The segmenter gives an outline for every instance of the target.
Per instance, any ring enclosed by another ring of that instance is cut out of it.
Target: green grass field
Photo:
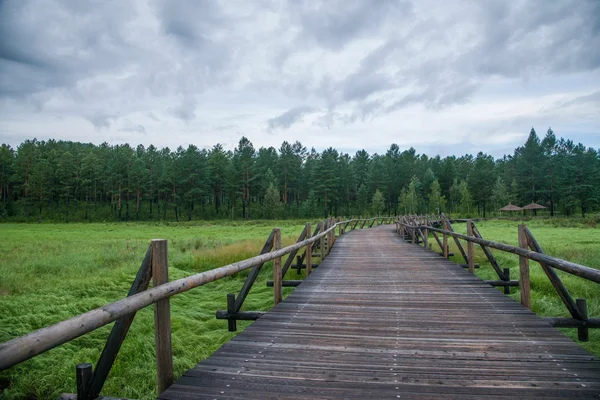
[[[303,226],[301,221],[259,221],[244,223],[239,222],[159,224],[0,224],[0,343],[124,297],[141,263],[150,239],[165,238],[169,240],[170,279],[174,280],[256,255],[273,227],[281,227],[285,245],[295,241]],[[227,331],[227,321],[214,319],[216,309],[225,309],[226,293],[238,293],[247,273],[247,272],[194,289],[171,299],[174,363],[177,376],[193,366],[235,335]],[[96,362],[110,330],[110,325],[50,351],[0,374],[0,398],[13,399],[37,398],[54,399],[62,392],[75,392],[75,365],[82,362]],[[148,307],[138,312],[103,391],[105,395],[141,399],[156,397],[153,320],[152,308]],[[572,223],[567,227],[557,227],[555,222],[528,221],[529,227],[547,253],[596,268],[600,268],[600,230]],[[532,262],[533,309],[542,315],[567,316],[567,312],[539,266]],[[589,316],[598,317],[600,313],[600,290],[599,285],[560,273],[573,296],[588,298]],[[269,263],[263,270],[244,306],[245,310],[268,310],[272,305],[272,289],[266,287],[265,281],[271,278],[272,269]],[[490,221],[476,223],[484,238],[512,244],[517,243],[517,221]],[[513,279],[518,278],[518,257],[493,251],[502,267],[510,267]],[[482,265],[477,274],[484,279],[496,279],[482,252],[478,251],[476,261]],[[590,330],[590,342],[583,346],[600,356],[600,331]],[[576,337],[576,330],[563,330],[572,338]],[[295,271],[290,271],[287,279],[298,279]],[[250,323],[239,321],[238,332]],[[464,232],[464,224],[456,224],[455,229]],[[513,288],[512,297],[518,299],[518,289]],[[284,295],[293,290],[285,288]]]
[[[4,224],[0,227],[0,343],[122,298],[126,295],[145,254],[150,238],[165,238],[169,239],[169,271],[171,281],[257,255],[273,226],[281,227],[284,245],[293,243],[303,228],[303,223],[290,221],[260,221],[244,223],[198,224]],[[237,276],[224,279],[171,298],[174,363],[176,374],[181,374],[236,335],[227,331],[227,321],[215,319],[215,310],[226,308],[226,293],[238,293],[247,274],[246,270]],[[111,328],[111,324],[0,373],[0,396],[9,399],[37,398],[54,400],[61,392],[75,392],[75,365],[82,362],[96,362]],[[139,399],[156,398],[153,307],[148,307],[138,312],[103,391],[107,395]],[[266,280],[271,279],[272,269],[268,262],[242,308],[249,310],[269,310],[273,303],[272,288],[266,288]],[[250,323],[239,321],[238,332]],[[294,271],[289,273],[290,279],[298,279]],[[284,296],[293,289],[284,288]]]

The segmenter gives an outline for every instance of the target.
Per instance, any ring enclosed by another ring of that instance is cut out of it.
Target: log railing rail
[[[540,245],[526,225],[519,225],[518,230],[519,247],[484,239],[478,230],[473,220],[459,220],[454,222],[465,222],[467,226],[467,235],[454,232],[449,218],[443,214],[437,216],[400,216],[396,221],[396,230],[403,238],[416,244],[423,243],[427,248],[427,240],[426,235],[431,234],[442,249],[442,254],[446,259],[450,256],[447,238],[452,237],[455,241],[466,262],[463,266],[467,266],[472,273],[477,265],[474,262],[474,244],[479,245],[499,278],[497,281],[484,281],[493,286],[504,286],[504,294],[510,294],[510,287],[519,286],[522,304],[531,310],[531,300],[529,276],[529,260],[537,261],[555,289],[559,297],[573,318],[560,318],[546,317],[545,320],[555,327],[569,327],[578,329],[578,340],[583,341],[588,341],[588,328],[600,328],[600,318],[588,318],[586,299],[573,299],[566,287],[555,270],[559,270],[596,283],[600,283],[600,270],[592,268],[548,255],[544,253]],[[501,269],[490,249],[494,249],[518,255],[519,259],[519,281],[510,280],[510,272],[508,268]],[[467,252],[459,241],[464,240],[467,244]],[[443,241],[439,239],[438,233],[443,235]]]
[[[245,270],[252,269],[237,298],[232,294],[227,295],[227,310],[225,315],[230,330],[235,330],[235,320],[240,319],[256,319],[263,313],[259,312],[239,313],[241,308],[264,263],[274,260],[275,283],[281,290],[282,278],[290,267],[300,248],[310,248],[308,257],[306,252],[298,258],[297,268],[306,267],[308,272],[319,264],[312,264],[312,257],[320,255],[322,261],[335,242],[335,231],[339,226],[340,234],[346,233],[346,227],[353,223],[351,230],[360,222],[375,224],[392,223],[397,217],[375,217],[377,218],[340,220],[330,218],[318,224],[314,232],[310,232],[310,224],[306,225],[295,244],[281,248],[280,230],[276,227],[268,237],[259,255],[204,272],[168,282],[168,267],[167,240],[157,239],[152,241],[126,298],[117,301],[0,344],[0,371],[4,370],[115,321],[95,369],[89,362],[76,365],[77,395],[66,394],[62,397],[84,400],[96,399],[100,393],[137,311],[150,305],[155,305],[155,336],[157,356],[158,392],[162,392],[173,383],[173,373],[169,298],[176,295]],[[288,255],[286,262],[281,266],[281,257]],[[274,299],[276,304],[280,298],[275,290]],[[151,279],[154,279],[154,288],[148,288]],[[313,253],[318,249],[320,253]]]

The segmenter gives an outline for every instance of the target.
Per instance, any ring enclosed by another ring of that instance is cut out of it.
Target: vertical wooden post
[[[587,299],[579,298],[576,301],[576,305],[579,310],[582,317],[583,321],[588,321],[588,314],[586,300]],[[578,340],[586,342],[589,340],[588,331],[587,326],[578,328]]]
[[[328,254],[330,253],[333,242],[333,231],[329,231],[331,232],[328,234],[327,253]],[[333,219],[329,217],[328,222],[327,229],[330,229],[333,225]]]
[[[306,276],[309,276],[312,272],[312,243],[311,243],[306,246],[306,254],[305,258],[306,266]],[[307,234],[306,239],[310,239],[310,238],[312,234],[311,227],[310,223],[306,223],[306,230]]]
[[[423,230],[423,240],[424,240],[423,244],[425,249],[429,248],[428,247],[428,230],[426,226]]]
[[[273,259],[273,273],[274,301],[274,305],[279,304],[282,300],[282,276],[281,257]],[[279,228],[274,228],[274,241],[273,250],[277,250],[281,249],[281,233]]]
[[[320,240],[320,254],[321,262],[324,260],[325,256],[325,238],[323,235]],[[319,231],[321,234],[325,229],[325,223],[324,221],[320,221],[319,223],[321,228]]]
[[[235,294],[227,294],[227,311],[229,315],[233,314],[235,311]],[[229,332],[233,332],[237,330],[237,321],[233,318],[229,317],[228,320],[228,330]]]
[[[299,255],[297,255],[296,258],[296,267],[297,275],[301,275],[302,265],[302,257]],[[283,271],[282,274],[283,276]]]
[[[468,240],[467,244],[468,264],[468,268],[470,272],[474,274],[475,273],[474,260],[475,257],[474,252],[474,243]],[[469,219],[468,221],[467,219],[467,235],[471,237],[473,237],[474,236],[473,231],[473,221]]]
[[[172,346],[171,339],[170,303],[168,298],[154,303],[155,338],[156,348],[157,377],[158,393],[164,392],[173,382]],[[168,282],[168,249],[167,240],[163,239],[152,240],[152,272],[153,282],[155,287]]]
[[[519,284],[521,295],[521,304],[531,309],[530,279],[529,266],[529,259],[525,257],[519,256],[520,276],[519,280]],[[524,249],[528,249],[528,244],[526,232],[526,225],[520,224],[518,227],[518,235],[519,247]]]
[[[508,283],[509,281],[510,283],[510,268],[504,268],[503,270],[504,276],[504,280]],[[504,287],[504,294],[510,294],[510,286],[507,284]]]
[[[88,363],[83,363],[76,366],[76,376],[77,396],[77,400],[91,400],[89,390],[92,377],[92,364]]]
[[[448,229],[446,222],[447,221],[443,221],[443,225],[442,225],[444,230],[443,237],[443,250],[442,248],[444,258],[448,259],[449,252],[448,245],[448,236],[446,232]]]

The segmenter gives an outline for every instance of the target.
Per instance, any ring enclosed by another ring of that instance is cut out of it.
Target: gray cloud
[[[375,4],[369,1],[355,0],[336,0],[323,2],[311,2],[293,1],[288,4],[291,20],[301,28],[297,37],[299,41],[309,40],[317,45],[336,51],[340,49],[348,43],[356,39],[376,34],[381,31],[384,25],[391,22],[398,22],[397,15],[406,18],[412,14],[412,3],[400,0],[381,0]]]
[[[313,113],[318,110],[308,106],[300,106],[291,109],[274,118],[269,119],[267,123],[269,130],[284,129],[288,129],[290,126],[299,121],[305,116],[309,114]]]
[[[594,131],[600,124],[592,112],[600,87],[600,0],[558,0],[543,3],[539,0],[451,0],[442,3],[435,0],[366,0],[304,1],[152,0],[124,3],[116,0],[83,2],[51,0],[0,1],[0,132],[29,132],[30,136],[40,136],[39,129],[47,129],[47,121],[90,121],[90,137],[105,129],[117,137],[119,130],[147,134],[148,140],[172,140],[171,147],[178,145],[177,134],[151,137],[153,132],[180,132],[183,142],[196,132],[233,131],[251,134],[266,141],[265,131],[279,130],[282,136],[301,130],[329,129],[329,137],[344,138],[368,125],[386,121],[385,126],[397,126],[416,115],[431,123],[451,106],[466,114],[475,101],[498,101],[519,88],[521,97],[529,97],[527,86],[546,81],[545,95],[557,95],[529,113],[552,117],[543,110],[584,105],[587,125],[580,130]],[[496,132],[515,127],[513,116],[486,126]],[[68,134],[67,123],[51,129]],[[415,119],[413,128],[419,130],[423,124]],[[299,123],[310,114],[311,124]],[[572,87],[573,76],[578,76],[577,87]],[[31,121],[30,127],[23,126],[22,120]],[[127,119],[137,123],[122,125]]]

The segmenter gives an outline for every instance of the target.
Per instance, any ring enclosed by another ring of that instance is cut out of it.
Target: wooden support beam
[[[304,263],[299,266],[295,265],[292,265],[292,268],[295,269],[299,269],[301,270],[306,269],[307,265],[307,264]],[[318,268],[319,267],[319,263],[312,263],[312,269]],[[300,257],[299,255],[298,257]]]
[[[295,268],[297,272],[297,275],[301,275],[302,267],[303,265],[301,259],[302,261],[302,257],[299,255],[297,255],[296,258],[296,263]],[[282,276],[286,276],[284,275],[282,274]]]
[[[89,390],[89,395],[92,400],[99,396],[102,389],[116,358],[118,353],[136,314],[135,310],[134,312],[118,319],[113,326],[109,336],[94,370]],[[149,246],[139,270],[133,283],[127,295],[129,297],[146,290],[148,288],[152,273],[152,246]]]
[[[236,300],[234,309],[236,312],[240,310],[242,306],[245,299],[250,291],[252,286],[257,278],[264,263],[263,263],[253,267],[252,268],[237,297]],[[273,230],[265,242],[261,251],[260,254],[265,254],[271,251],[273,245],[274,235]]]
[[[521,304],[530,309],[531,309],[530,279],[529,264],[529,259],[523,256],[519,256],[520,277],[519,280],[520,286]],[[520,224],[518,227],[518,242],[520,248],[527,249],[528,247],[527,237],[525,229],[526,229],[526,225]]]
[[[584,319],[575,301],[570,294],[568,290],[554,269],[544,263],[540,262],[542,269],[552,284],[563,303],[573,318],[581,320]],[[529,229],[526,226],[525,231],[528,245],[530,249],[539,253],[545,253]]]
[[[509,282],[510,280],[510,268],[505,268],[503,269],[503,273],[504,279],[502,280]],[[509,295],[510,293],[510,287],[509,285],[505,285],[504,288],[504,293],[505,295]]]
[[[320,257],[321,261],[323,261],[325,257],[325,237],[322,237],[320,240]],[[323,232],[325,231],[325,223],[324,221],[320,221],[319,223],[321,228],[320,231]]]
[[[91,363],[83,363],[76,366],[76,375],[77,397],[78,400],[92,400],[89,390],[91,382],[93,372]]]
[[[235,313],[235,295],[231,293],[227,295],[227,311],[230,315],[234,313]],[[228,318],[228,330],[229,332],[233,332],[237,330],[237,325],[236,320],[232,318]]]
[[[582,317],[582,321],[588,321],[588,316],[586,300],[587,299],[579,298],[575,300],[578,308],[578,309]],[[578,327],[578,340],[581,341],[586,342],[589,340],[588,327]]]
[[[450,255],[449,251],[448,240],[448,236],[446,232],[449,229],[445,220],[443,222],[443,231],[444,229],[443,236],[443,241],[442,254],[444,258],[448,259]]]
[[[436,241],[441,250],[442,248],[443,250],[443,243],[440,239],[436,232],[434,231],[430,231],[433,237]]]
[[[282,287],[296,287],[300,285],[303,281],[304,280],[282,280]],[[268,280],[266,283],[267,287],[272,287],[274,286],[274,282],[272,280]]]
[[[468,264],[457,264],[463,268],[469,269],[470,267],[470,265]],[[480,264],[473,264],[473,268],[475,269],[479,269],[480,268]]]
[[[551,325],[555,327],[566,328],[600,328],[600,318],[590,318],[584,321],[571,318],[564,318],[546,317],[541,318],[547,322]]]
[[[310,244],[306,246],[305,254],[306,264],[306,276],[308,277],[312,272],[312,267],[316,267],[312,262],[312,247]],[[311,227],[310,223],[307,223],[306,226],[307,235],[307,239],[310,239],[311,231]]]
[[[480,245],[482,250],[490,262],[496,273],[500,279],[505,280],[510,280],[504,274],[492,253],[490,249],[486,246]],[[471,224],[472,228],[473,236],[483,239],[482,235],[480,233],[472,220],[471,219]]]
[[[231,320],[229,319],[238,320],[256,320],[262,316],[266,314],[266,312],[260,311],[240,311],[233,313],[229,313],[225,310],[217,310],[216,313],[216,319],[224,319]]]
[[[497,287],[503,286],[506,287],[515,287],[519,286],[519,281],[514,280],[510,281],[498,280],[485,280],[484,282],[492,286]]]
[[[475,256],[474,253],[474,243],[470,241],[468,243],[467,241],[468,263],[467,261],[469,272],[473,273],[475,272],[474,261]],[[473,236],[473,224],[471,220],[467,220],[466,224],[467,228],[467,235],[472,237]]]
[[[282,276],[285,276],[293,262],[299,250],[295,250],[289,254],[283,266],[282,271]],[[305,227],[299,236],[296,242],[297,243],[302,241],[305,240],[307,234],[306,231],[306,227]]]
[[[467,264],[469,263],[468,257],[462,244],[458,238],[459,237],[453,236],[452,236],[455,242],[455,243],[464,259]],[[445,216],[444,217],[446,224],[446,229],[451,232],[454,232],[452,225],[449,219]]]
[[[173,370],[172,349],[171,334],[170,301],[168,297],[155,303],[154,308],[155,334],[158,394],[164,392],[173,382]],[[161,239],[152,240],[152,271],[153,283],[155,287],[165,284],[169,282],[168,271],[168,249],[167,240]]]
[[[282,300],[282,278],[281,257],[276,257],[273,261],[274,300],[274,305],[279,304]],[[274,235],[274,250],[278,250],[281,249],[281,232],[279,228],[273,229]]]

